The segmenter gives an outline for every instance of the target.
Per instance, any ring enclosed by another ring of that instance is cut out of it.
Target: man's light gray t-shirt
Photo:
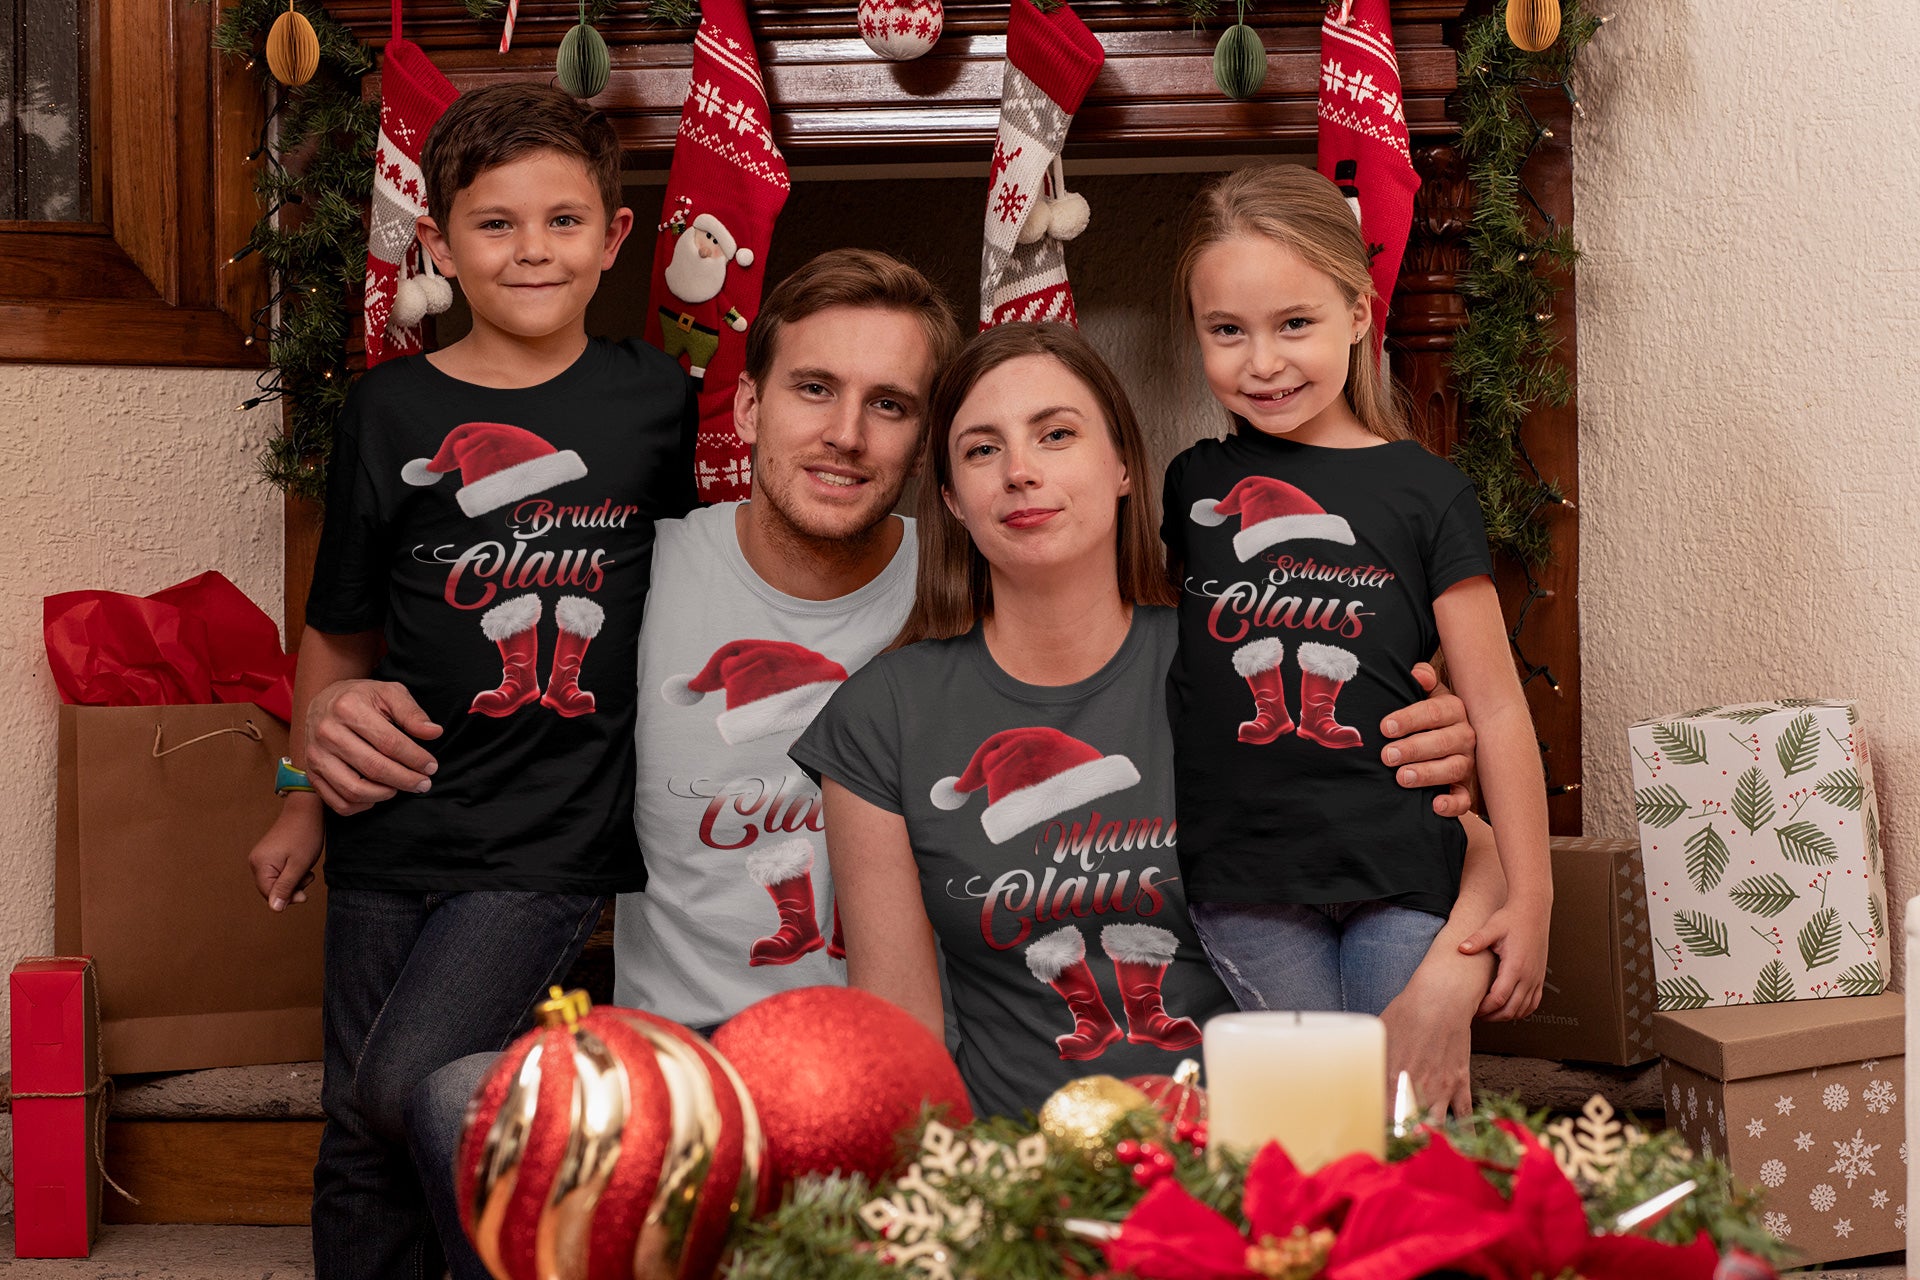
[[[751,568],[739,546],[734,502],[657,525],[653,573],[640,644],[636,824],[648,871],[647,890],[620,896],[616,916],[616,1002],[694,1026],[712,1025],[778,990],[845,981],[844,962],[834,957],[834,918],[818,788],[786,755],[790,746],[847,675],[863,665],[896,636],[913,601],[916,554],[911,520],[894,557],[878,577],[850,595],[823,601],[799,599],[773,589]]]

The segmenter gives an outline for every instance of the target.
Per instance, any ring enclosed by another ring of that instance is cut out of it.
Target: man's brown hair
[[[445,232],[454,198],[484,172],[536,151],[551,150],[581,160],[596,185],[608,218],[622,205],[621,170],[622,148],[607,117],[555,87],[511,82],[463,93],[444,111],[430,131],[421,159],[428,213]]]
[[[918,316],[939,369],[960,349],[962,338],[956,321],[941,291],[917,269],[880,251],[847,248],[822,252],[782,280],[766,297],[747,334],[743,369],[756,388],[762,386],[772,367],[779,335],[784,327],[836,306],[897,310]]]
[[[979,334],[939,373],[927,412],[923,462],[927,472],[919,490],[916,519],[919,546],[916,597],[909,616],[890,648],[966,634],[992,613],[991,570],[966,529],[945,505],[942,492],[952,489],[954,473],[949,443],[959,408],[985,375],[1010,361],[1032,354],[1052,358],[1089,388],[1106,422],[1109,434],[1131,482],[1131,493],[1118,497],[1116,536],[1118,593],[1127,605],[1175,605],[1179,598],[1167,571],[1160,542],[1157,489],[1144,436],[1125,390],[1117,375],[1079,331],[1061,323],[1008,323]]]

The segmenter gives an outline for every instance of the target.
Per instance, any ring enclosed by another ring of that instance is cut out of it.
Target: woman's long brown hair
[[[923,450],[924,477],[917,503],[918,573],[914,606],[892,647],[966,634],[992,613],[991,570],[967,531],[946,507],[942,494],[952,488],[953,470],[949,439],[959,407],[987,373],[1012,360],[1037,354],[1055,359],[1091,391],[1132,484],[1132,493],[1118,497],[1116,542],[1119,596],[1130,605],[1174,605],[1178,598],[1167,572],[1158,534],[1158,477],[1151,474],[1147,447],[1126,391],[1107,363],[1077,330],[1062,323],[1001,325],[977,335],[938,375],[931,394]]]

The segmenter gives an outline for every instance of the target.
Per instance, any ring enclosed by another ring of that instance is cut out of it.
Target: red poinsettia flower
[[[1409,1280],[1444,1267],[1500,1280],[1525,1280],[1571,1272],[1590,1280],[1712,1280],[1719,1255],[1704,1233],[1687,1247],[1668,1246],[1638,1237],[1591,1234],[1579,1193],[1533,1136],[1518,1125],[1503,1125],[1522,1147],[1510,1199],[1489,1183],[1480,1164],[1463,1156],[1439,1136],[1406,1161],[1386,1166],[1369,1156],[1351,1156],[1304,1176],[1275,1143],[1262,1150],[1248,1171],[1243,1204],[1251,1231],[1247,1236],[1170,1180],[1159,1183],[1140,1202],[1105,1249],[1109,1266],[1147,1280],[1251,1280],[1320,1265],[1317,1231],[1335,1233],[1322,1270],[1326,1280]]]

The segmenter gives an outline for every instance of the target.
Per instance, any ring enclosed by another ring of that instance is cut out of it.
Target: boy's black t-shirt
[[[429,794],[397,796],[351,818],[328,813],[326,871],[329,885],[394,891],[514,889],[593,894],[640,889],[646,881],[633,821],[637,648],[656,520],[682,515],[695,504],[691,447],[697,418],[692,387],[678,364],[643,342],[595,340],[565,372],[534,387],[495,390],[439,372],[423,355],[390,361],[366,373],[349,396],[336,434],[323,531],[306,612],[307,625],[336,635],[382,629],[387,647],[373,677],[404,685],[444,734],[425,744],[439,763]]]
[[[1182,583],[1180,648],[1168,681],[1169,712],[1174,726],[1181,862],[1189,899],[1198,902],[1329,903],[1382,900],[1446,916],[1457,894],[1465,841],[1460,824],[1431,812],[1436,789],[1405,790],[1381,760],[1383,718],[1425,696],[1409,672],[1439,646],[1432,601],[1450,586],[1493,569],[1474,487],[1460,471],[1410,440],[1357,449],[1324,449],[1244,429],[1226,439],[1201,441],[1173,460],[1166,477],[1162,534]]]

